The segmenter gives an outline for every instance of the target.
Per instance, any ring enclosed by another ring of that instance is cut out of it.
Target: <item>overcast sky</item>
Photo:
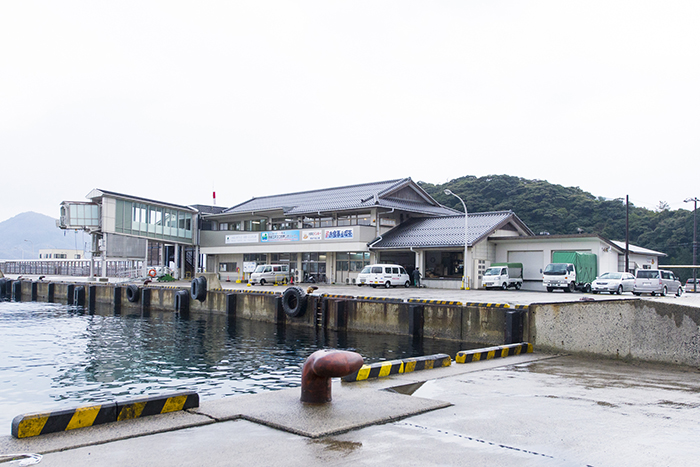
[[[408,177],[437,184],[466,175],[506,174],[575,187],[609,199],[629,195],[632,204],[653,208],[665,200],[672,209],[692,207],[682,200],[700,195],[700,1],[688,1],[368,1],[69,1],[0,1],[0,125],[1,221],[28,210],[57,217],[62,200],[83,200],[91,189],[98,188],[180,204],[210,204],[215,190],[218,205],[231,206],[254,197]]]

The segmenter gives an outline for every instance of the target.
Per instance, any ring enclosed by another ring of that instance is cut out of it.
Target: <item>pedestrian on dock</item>
[[[420,288],[421,286],[420,284],[421,274],[418,268],[415,268],[413,272],[412,273],[415,287]]]

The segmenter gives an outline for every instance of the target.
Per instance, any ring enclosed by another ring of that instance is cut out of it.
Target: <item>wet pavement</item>
[[[192,465],[302,466],[315,465],[492,465],[545,466],[685,466],[697,464],[700,448],[696,440],[700,427],[700,371],[690,368],[536,353],[472,363],[352,383],[334,382],[332,404],[312,407],[298,402],[299,388],[264,394],[232,397],[204,403],[191,413],[170,414],[24,440],[0,438],[0,452],[45,452],[40,466],[98,465],[102,466],[143,465],[163,466]],[[418,388],[411,396],[384,390],[411,384]],[[306,422],[317,431],[300,435],[294,428]],[[47,452],[90,443],[100,443],[56,452]]]

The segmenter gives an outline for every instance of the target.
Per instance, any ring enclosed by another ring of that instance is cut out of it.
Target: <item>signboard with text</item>
[[[339,228],[335,229],[325,229],[325,240],[351,239],[355,238],[354,237],[354,233],[352,228]]]
[[[289,230],[287,231],[275,231],[265,232],[261,233],[261,242],[265,243],[278,242],[295,242],[300,240],[300,230]]]

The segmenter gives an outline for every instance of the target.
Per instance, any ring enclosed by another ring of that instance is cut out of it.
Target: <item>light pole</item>
[[[694,292],[697,292],[697,271],[695,267],[697,263],[696,261],[697,255],[697,219],[696,215],[697,211],[697,204],[699,199],[696,197],[684,200],[684,202],[694,202],[694,206],[693,217],[694,221],[693,240],[693,249],[692,247],[693,255],[693,280]]]
[[[465,290],[469,290],[468,278],[467,274],[468,254],[468,214],[467,207],[465,203],[461,197],[455,194],[449,189],[445,189],[444,192],[446,195],[450,195],[454,196],[459,199],[462,204],[464,208],[465,219],[464,234],[464,248],[463,271],[462,284],[461,289]]]

